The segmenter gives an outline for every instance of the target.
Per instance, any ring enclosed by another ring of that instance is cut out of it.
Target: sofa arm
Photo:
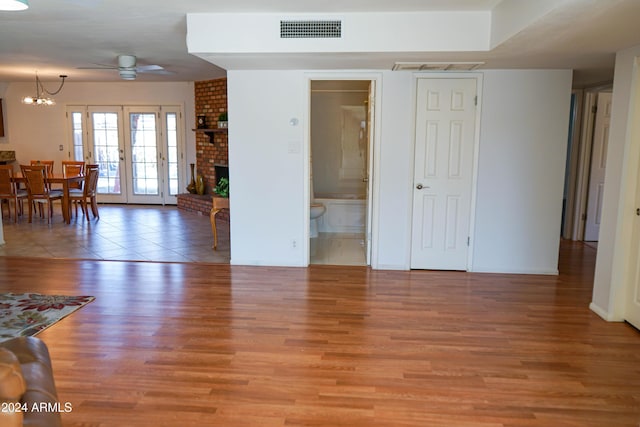
[[[50,356],[44,341],[34,337],[18,337],[0,343],[0,347],[4,347],[15,354],[20,364],[26,385],[26,390],[20,401],[25,409],[24,414],[24,426],[38,426],[57,427],[62,425],[57,394],[55,386]]]

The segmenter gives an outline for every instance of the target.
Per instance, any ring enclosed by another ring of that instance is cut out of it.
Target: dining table
[[[47,176],[46,181],[50,184],[62,184],[62,190],[63,194],[62,201],[62,211],[64,222],[69,225],[71,221],[71,207],[69,190],[73,183],[81,183],[85,179],[83,174],[72,176],[66,176],[62,174],[54,174]],[[24,184],[26,180],[19,172],[13,177],[13,181],[19,184]]]

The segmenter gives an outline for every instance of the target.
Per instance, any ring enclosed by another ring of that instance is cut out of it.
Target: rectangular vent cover
[[[341,21],[337,20],[298,20],[294,21],[288,20],[282,20],[280,23],[280,38],[341,38]]]
[[[483,62],[406,62],[396,62],[391,70],[396,71],[472,71],[485,64]]]

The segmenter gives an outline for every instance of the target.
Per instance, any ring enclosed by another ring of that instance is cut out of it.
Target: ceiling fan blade
[[[139,72],[158,71],[164,70],[165,69],[161,66],[157,65],[153,64],[155,65],[145,65],[137,66],[136,69]]]
[[[175,72],[166,70],[164,69],[160,69],[156,70],[137,70],[138,72],[147,74],[166,75],[170,75],[175,74]]]
[[[86,66],[76,67],[76,69],[103,69],[107,70],[116,69],[119,67],[112,65],[95,63],[93,66]]]

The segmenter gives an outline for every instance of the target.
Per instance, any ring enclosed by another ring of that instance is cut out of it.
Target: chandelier
[[[57,94],[61,91],[65,81],[66,75],[61,75],[59,76],[62,80],[58,89],[54,92],[50,92],[43,86],[36,72],[36,96],[27,96],[22,99],[22,103],[29,105],[37,105],[50,106],[55,104],[55,100],[44,95],[49,95],[53,96]]]
[[[0,0],[0,11],[18,11],[27,9],[29,6],[27,0]]]

